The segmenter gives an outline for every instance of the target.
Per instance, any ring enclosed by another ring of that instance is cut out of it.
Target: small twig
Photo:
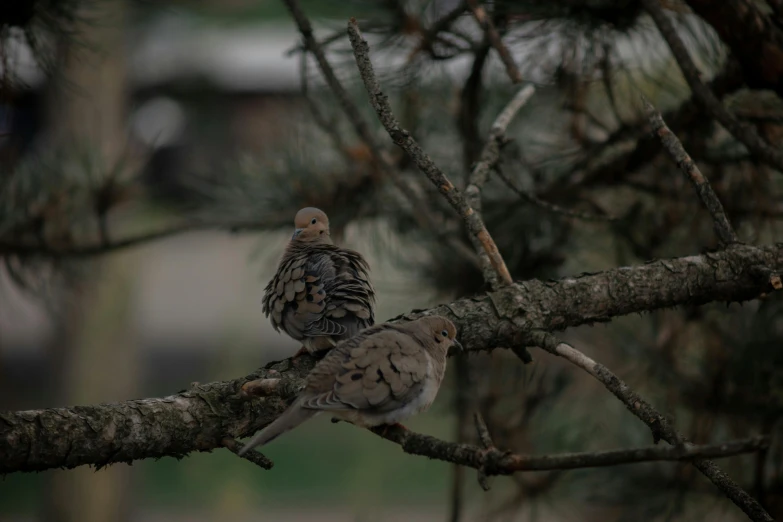
[[[518,91],[498,116],[492,126],[486,143],[481,153],[480,159],[473,168],[469,178],[469,183],[465,191],[465,196],[468,204],[480,218],[482,209],[481,191],[489,176],[491,169],[499,162],[501,147],[505,139],[505,132],[512,119],[531,97],[535,92],[535,87],[528,85]],[[494,289],[498,284],[491,260],[476,236],[471,235],[471,240],[480,257],[484,278]]]
[[[479,215],[475,213],[462,195],[407,131],[402,128],[392,112],[386,95],[382,92],[369,57],[369,46],[361,35],[356,20],[352,18],[348,25],[348,32],[358,67],[372,104],[378,115],[379,119],[395,143],[405,151],[465,221],[470,234],[477,237],[490,259],[491,263],[505,284],[512,284],[512,278],[496,245]]]
[[[223,446],[230,451],[241,458],[249,461],[266,470],[273,469],[274,463],[264,455],[257,451],[251,451],[242,455],[239,455],[240,448],[236,440],[231,437],[225,437],[222,441]]]
[[[474,420],[479,440],[486,450],[495,447],[490,435],[486,424],[481,414],[478,410],[474,412]]]
[[[211,230],[222,230],[234,233],[250,231],[258,231],[271,228],[278,223],[265,223],[261,221],[253,222],[238,222],[197,222],[171,226],[157,231],[142,233],[106,243],[102,241],[58,247],[38,243],[24,242],[0,241],[0,256],[21,256],[59,258],[86,258],[126,249],[148,243],[191,232]]]
[[[655,446],[618,450],[540,455],[521,455],[502,451],[495,448],[483,449],[477,446],[444,441],[431,436],[415,433],[402,426],[396,425],[373,428],[370,431],[383,438],[399,445],[405,453],[441,460],[477,469],[485,468],[487,476],[504,475],[527,471],[565,470],[608,466],[655,461],[684,461],[708,458],[721,458],[759,451],[769,446],[769,439],[761,436],[715,444],[699,445]]]
[[[336,97],[340,105],[359,136],[371,150],[374,158],[381,158],[382,154],[381,147],[374,138],[369,126],[352,100],[349,94],[343,87],[327,59],[322,47],[315,38],[311,24],[296,0],[283,0],[290,12],[302,36],[305,48],[313,55],[326,82]]]
[[[353,158],[344,142],[335,121],[329,121],[321,111],[316,102],[310,94],[309,89],[309,83],[307,78],[308,66],[307,53],[302,52],[300,58],[300,82],[302,95],[307,103],[316,125],[329,136],[333,143],[333,146],[339,151],[347,165],[351,165]]]
[[[409,56],[406,65],[410,65],[414,57],[421,51],[426,51],[435,56],[434,44],[440,33],[448,29],[454,21],[458,19],[466,10],[466,5],[464,1],[460,1],[454,8],[432,24],[427,30],[423,31],[419,42]]]
[[[650,122],[655,133],[656,133],[669,154],[682,171],[693,186],[702,203],[710,213],[715,231],[720,241],[725,244],[736,243],[738,238],[725,213],[723,206],[706,178],[684,148],[675,134],[668,128],[661,115],[650,102],[647,98],[642,95],[642,99]]]
[[[621,380],[607,368],[576,349],[547,332],[533,330],[529,335],[530,345],[538,346],[554,355],[562,357],[585,371],[598,380],[634,414],[648,426],[652,432],[655,444],[662,439],[673,446],[676,451],[686,451],[694,446],[689,445],[686,438],[674,429],[669,420],[633,391]],[[754,521],[770,522],[773,520],[760,504],[744,490],[713,462],[705,459],[714,457],[716,455],[700,454],[692,460],[693,465],[715,484],[719,489]]]
[[[587,212],[576,211],[567,209],[543,200],[518,188],[514,182],[507,176],[499,166],[496,166],[495,173],[504,183],[508,188],[524,201],[550,213],[586,221],[617,221],[616,217],[609,215],[600,215]]]
[[[475,425],[479,439],[484,449],[488,451],[496,448],[495,447],[486,424],[479,410],[474,411],[474,419]],[[481,466],[477,472],[477,479],[480,486],[485,491],[489,491],[491,487],[488,480],[485,466]]]
[[[476,20],[488,36],[490,42],[497,52],[506,69],[508,75],[513,84],[517,84],[522,82],[522,76],[508,48],[503,42],[501,37],[484,8],[479,4],[477,0],[467,0],[467,4]]]
[[[453,248],[455,252],[469,262],[478,265],[475,256],[465,244],[452,235],[444,232],[417,192],[400,176],[398,170],[384,151],[347,91],[338,79],[321,46],[315,39],[311,23],[300,7],[297,0],[283,0],[290,12],[302,36],[305,48],[314,56],[325,81],[336,97],[340,106],[359,137],[369,150],[374,162],[410,204],[409,210],[404,204],[400,204],[400,208],[409,214],[423,230],[427,230]]]
[[[501,148],[505,140],[505,133],[508,126],[518,112],[535,93],[535,89],[531,84],[521,89],[517,93],[500,113],[492,125],[487,141],[483,149],[479,160],[474,167],[469,178],[469,184],[465,191],[469,203],[475,211],[480,211],[481,205],[479,194],[481,189],[488,179],[490,172],[499,161]]]
[[[717,98],[702,80],[698,70],[673,24],[664,11],[659,0],[641,0],[642,4],[651,17],[670,48],[673,55],[694,95],[695,100],[739,141],[762,160],[774,166],[779,171],[783,172],[783,153],[766,144],[752,128],[742,123],[729,113]]]

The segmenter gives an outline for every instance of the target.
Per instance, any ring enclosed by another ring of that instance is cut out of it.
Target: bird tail
[[[291,430],[312,417],[319,411],[315,410],[302,408],[299,402],[295,402],[275,420],[259,432],[239,451],[239,456],[243,455],[255,447],[263,445],[273,440],[279,436]]]

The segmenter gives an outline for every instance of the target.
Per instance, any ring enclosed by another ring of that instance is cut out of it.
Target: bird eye
[[[444,337],[448,337],[448,332],[447,330],[443,330],[441,333],[442,336]]]
[[[313,218],[310,223],[314,225],[315,224],[317,223],[317,219],[315,218]]]

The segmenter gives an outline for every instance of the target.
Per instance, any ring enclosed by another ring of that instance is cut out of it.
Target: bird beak
[[[301,228],[296,228],[294,232],[292,238],[293,239],[294,239],[305,229]]]
[[[465,351],[464,347],[462,345],[458,340],[454,339],[453,344],[457,349],[460,353],[464,353]]]

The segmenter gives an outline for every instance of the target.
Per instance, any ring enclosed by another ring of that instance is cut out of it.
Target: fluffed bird
[[[295,230],[278,266],[276,273],[265,289],[263,300],[263,313],[269,317],[276,331],[282,330],[293,339],[302,342],[303,350],[313,353],[331,348],[341,340],[352,337],[362,330],[374,324],[375,293],[369,277],[369,265],[359,252],[335,246],[331,241],[328,216],[317,208],[309,207],[299,210],[294,219]]]
[[[254,436],[240,451],[240,456],[253,448],[267,443],[316,415],[325,412],[331,413],[334,417],[364,427],[396,424],[416,414],[427,410],[434,400],[444,377],[448,350],[452,345],[463,350],[456,338],[456,326],[443,316],[428,316],[410,322],[399,324],[386,323],[369,328],[340,343],[319,362],[308,375],[304,389],[288,409],[274,421]]]

